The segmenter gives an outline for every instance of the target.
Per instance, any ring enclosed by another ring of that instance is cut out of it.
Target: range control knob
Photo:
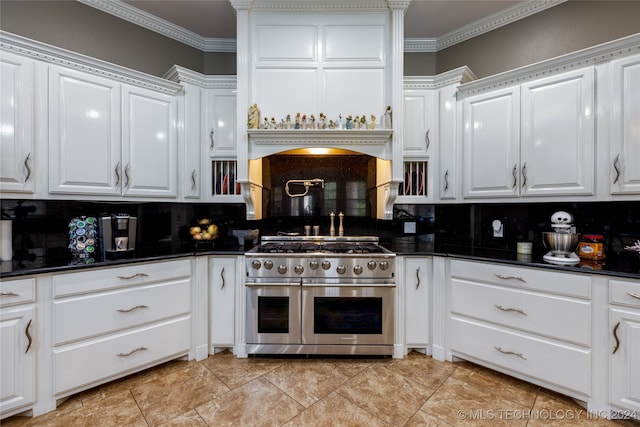
[[[337,273],[340,274],[344,274],[346,271],[346,267],[343,265],[338,265],[336,269]]]
[[[283,274],[285,274],[287,272],[287,268],[286,265],[279,265],[277,268],[278,273]]]
[[[263,264],[264,266],[267,270],[271,270],[273,267],[273,262],[270,260],[265,260]]]
[[[322,261],[321,266],[324,270],[328,270],[331,266],[331,263],[328,261]]]
[[[353,272],[357,275],[359,275],[363,273],[363,267],[359,265],[357,265],[353,267]]]
[[[251,262],[251,266],[252,268],[257,270],[258,269],[261,267],[261,262],[258,260],[254,260]]]
[[[294,268],[294,272],[297,274],[302,274],[304,270],[304,267],[301,265],[296,265]]]
[[[319,262],[316,260],[312,260],[309,262],[309,266],[311,270],[315,270],[318,269],[319,265]]]
[[[368,261],[367,266],[368,269],[371,270],[375,270],[377,263],[376,262],[371,260],[372,261]]]
[[[389,263],[386,261],[380,261],[379,266],[382,271],[387,270],[389,267]]]

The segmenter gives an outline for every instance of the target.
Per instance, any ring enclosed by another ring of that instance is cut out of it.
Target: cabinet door
[[[175,97],[141,88],[126,86],[123,89],[123,117],[122,122],[123,144],[123,192],[124,196],[176,197],[177,193],[177,101]]]
[[[520,101],[520,90],[516,87],[473,96],[463,100],[463,194],[465,198],[492,197],[519,197],[518,185],[519,181]]]
[[[458,145],[458,135],[457,128],[459,124],[457,118],[458,105],[456,99],[457,88],[453,86],[440,89],[439,100],[439,139],[438,143],[439,161],[439,198],[443,200],[456,198],[458,185],[458,180],[457,176],[459,152]]]
[[[640,194],[640,132],[637,127],[640,122],[640,76],[640,54],[627,58],[613,61],[613,83],[610,131],[610,186],[612,194]]]
[[[640,411],[640,363],[637,363],[640,359],[640,312],[636,310],[625,310],[614,308],[610,310],[610,324],[612,335],[609,341],[612,354],[610,358],[611,363],[610,396],[612,404],[626,408],[632,411]]]
[[[179,145],[183,147],[184,153],[184,166],[180,174],[180,178],[183,197],[187,199],[198,199],[201,197],[202,179],[201,172],[203,155],[205,152],[201,136],[201,122],[202,98],[201,89],[194,85],[182,82],[184,89],[182,112],[180,114],[184,123],[183,132],[184,143]]]
[[[34,193],[35,172],[34,168],[35,148],[33,131],[34,123],[34,61],[9,53],[3,52],[0,60],[0,191],[27,193]]]
[[[235,90],[229,89],[211,89],[207,91],[206,102],[206,120],[207,126],[205,130],[209,147],[209,152],[211,156],[220,157],[236,156],[236,94]]]
[[[49,192],[54,193],[114,195],[120,195],[121,169],[120,102],[120,86],[114,81],[89,74],[52,66],[49,72],[49,86],[50,90],[49,105]]]
[[[429,299],[430,280],[432,267],[432,259],[429,257],[406,257],[404,264],[405,315],[405,342],[406,348],[426,348],[430,342],[430,330],[431,324],[430,320]]]
[[[215,347],[230,347],[234,345],[234,325],[235,305],[236,257],[211,257],[209,264],[209,274],[210,322],[209,329],[211,352],[213,353]]]
[[[0,366],[0,414],[35,403],[35,349],[33,340],[35,327],[33,326],[35,310],[32,306],[26,308],[4,309],[0,314],[0,354],[2,362]]]
[[[522,196],[569,195],[593,195],[595,186],[595,156],[594,83],[594,68],[588,68],[523,84],[521,91],[521,178],[520,187]]]
[[[437,116],[434,102],[436,97],[434,91],[420,90],[404,90],[404,103],[403,152],[405,156],[427,156],[430,152],[436,131]]]

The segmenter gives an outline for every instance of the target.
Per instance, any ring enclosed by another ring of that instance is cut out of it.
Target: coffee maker
[[[137,218],[126,214],[119,213],[102,216],[100,218],[100,226],[101,246],[104,260],[116,260],[133,258],[135,253]]]

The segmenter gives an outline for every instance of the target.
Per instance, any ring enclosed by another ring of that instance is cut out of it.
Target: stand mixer
[[[543,232],[543,244],[550,251],[542,257],[547,262],[552,264],[570,266],[579,263],[580,259],[575,252],[579,242],[579,234],[572,232],[573,217],[570,213],[563,211],[557,211],[551,217],[551,226],[555,232]]]

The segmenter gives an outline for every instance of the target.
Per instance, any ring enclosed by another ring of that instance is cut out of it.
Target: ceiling
[[[525,1],[497,0],[411,0],[405,15],[405,51],[435,51],[510,23],[559,4],[567,0],[529,0]],[[77,0],[84,3],[120,17],[206,51],[235,51],[236,25],[236,13],[229,0]]]

